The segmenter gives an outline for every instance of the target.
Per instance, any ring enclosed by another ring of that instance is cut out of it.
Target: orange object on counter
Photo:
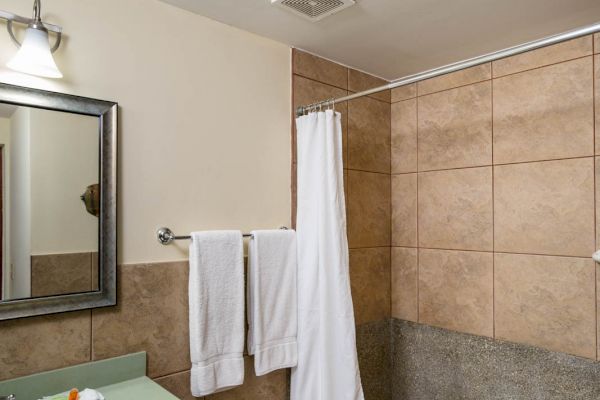
[[[76,389],[72,389],[69,394],[68,400],[77,400],[78,398],[78,390]]]

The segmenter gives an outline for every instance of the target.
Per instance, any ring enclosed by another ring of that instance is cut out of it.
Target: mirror
[[[2,229],[3,247],[0,251],[0,262],[1,280],[0,293],[2,301],[94,291],[98,290],[98,218],[94,204],[98,203],[99,161],[99,136],[98,121],[95,117],[0,103],[0,197],[2,204],[0,218]],[[68,230],[57,229],[69,226]]]
[[[116,158],[116,103],[0,84],[0,319],[6,319],[112,305],[116,303]]]

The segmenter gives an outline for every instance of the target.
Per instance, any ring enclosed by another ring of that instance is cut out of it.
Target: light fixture
[[[13,70],[29,74],[50,78],[62,78],[63,76],[56,64],[53,58],[52,53],[56,51],[60,45],[62,34],[62,28],[58,26],[45,23],[41,21],[41,0],[34,0],[33,13],[33,18],[30,19],[9,13],[0,11],[0,18],[6,19],[8,32],[11,38],[19,49],[16,55],[7,63],[7,67]],[[26,24],[27,26],[23,43],[20,43],[13,32],[13,22]],[[51,49],[49,39],[49,31],[56,33],[57,36],[55,45]]]

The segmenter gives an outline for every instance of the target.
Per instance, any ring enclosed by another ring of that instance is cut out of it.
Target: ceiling
[[[271,0],[161,0],[221,22],[258,34],[384,78],[391,80],[422,71],[594,23],[600,22],[600,0],[356,0],[356,5],[315,23],[303,19],[271,4]]]

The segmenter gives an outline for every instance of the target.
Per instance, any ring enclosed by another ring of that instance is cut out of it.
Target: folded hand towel
[[[249,259],[248,272],[248,353],[254,355],[255,371],[258,377],[277,369],[293,367],[297,365],[297,296],[296,279],[297,269],[295,232],[291,230],[252,231],[253,238],[250,242],[248,252]]]
[[[225,390],[243,383],[244,377],[244,362],[243,358],[244,338],[244,281],[243,258],[243,241],[241,231],[216,231],[192,233],[192,242],[190,247],[189,297],[190,351],[192,365],[191,372],[191,387],[192,395],[198,397]]]

